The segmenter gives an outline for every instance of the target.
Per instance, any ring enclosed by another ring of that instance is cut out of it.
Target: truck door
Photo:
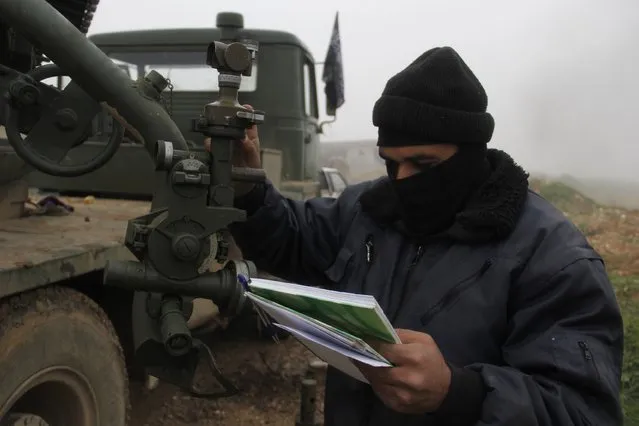
[[[317,97],[315,67],[313,60],[306,54],[304,54],[303,69],[303,88],[302,93],[305,111],[304,138],[304,147],[305,177],[308,179],[314,179],[318,170],[317,159],[319,139],[318,131],[319,127],[319,121]]]

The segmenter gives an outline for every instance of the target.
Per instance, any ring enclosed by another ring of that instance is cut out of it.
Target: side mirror
[[[318,124],[317,130],[319,134],[324,134],[324,127],[329,124],[334,123],[336,120],[336,115],[334,115],[332,119],[323,121]]]

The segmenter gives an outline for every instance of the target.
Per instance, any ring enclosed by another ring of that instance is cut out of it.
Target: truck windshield
[[[135,65],[118,60],[112,58],[113,62],[129,76],[133,80],[137,80],[138,76],[138,69]],[[43,83],[55,86],[60,89],[64,89],[71,81],[70,77],[66,76],[61,76],[60,78],[54,77],[43,80]],[[47,64],[51,64],[51,61],[44,61],[43,65]]]
[[[109,57],[130,75],[134,80],[139,75],[146,75],[149,71],[154,70],[170,80],[173,86],[173,91],[192,92],[199,92],[218,91],[218,71],[206,65],[206,53],[202,51],[168,51],[146,52],[118,52],[112,51],[107,53]],[[251,77],[242,76],[242,81],[239,91],[244,92],[255,91],[257,86],[257,66],[254,64]]]
[[[108,56],[133,80],[137,79],[139,75],[146,75],[150,70],[154,70],[170,80],[173,85],[173,92],[215,92],[219,90],[218,83],[218,71],[205,64],[206,57],[201,51],[195,52],[183,51],[185,52],[109,52]],[[239,92],[251,92],[257,89],[257,67],[254,63],[251,77],[243,76]],[[70,82],[70,78],[64,75],[59,82],[56,78],[45,79],[43,83],[54,85],[62,89]]]

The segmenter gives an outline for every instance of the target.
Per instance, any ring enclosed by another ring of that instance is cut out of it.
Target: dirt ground
[[[622,209],[597,207],[593,213],[588,215],[580,214],[568,215],[583,231],[592,245],[604,258],[608,271],[621,276],[639,275],[639,210],[626,210]]]
[[[285,339],[276,344],[273,340],[262,340],[244,337],[232,339],[227,332],[211,336],[215,343],[210,346],[222,371],[240,390],[240,394],[233,397],[211,401],[191,397],[171,385],[161,384],[156,390],[148,391],[139,383],[132,384],[131,395],[133,412],[131,422],[131,426],[207,426],[211,425],[238,426],[266,425],[277,426],[294,426],[299,410],[301,379],[307,371],[309,361],[315,359],[312,354],[292,338]],[[323,374],[318,376],[316,420],[321,421],[323,394]]]

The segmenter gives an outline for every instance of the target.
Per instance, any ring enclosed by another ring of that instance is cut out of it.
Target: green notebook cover
[[[250,285],[251,291],[255,294],[334,327],[364,340],[379,340],[391,343],[398,343],[399,341],[390,323],[377,303],[372,296],[352,294],[263,279],[252,279]]]
[[[362,354],[373,357],[380,360],[387,361],[383,356],[370,346],[362,339],[346,332],[305,314],[258,295],[253,292],[252,297],[265,304],[279,308],[289,312],[311,323],[315,324],[318,328],[322,328],[330,332],[335,333],[338,340],[349,348]]]

